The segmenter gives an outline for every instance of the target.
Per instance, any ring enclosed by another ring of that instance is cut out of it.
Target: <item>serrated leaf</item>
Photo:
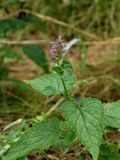
[[[34,89],[38,91],[39,92],[40,92],[45,95],[57,95],[64,94],[64,88],[62,82],[61,77],[60,75],[56,73],[51,73],[53,74],[49,74],[42,76],[39,78],[28,81],[27,81],[33,88]],[[63,67],[63,72],[62,77],[64,80],[66,87],[67,91],[71,90],[72,89],[74,84],[76,80],[75,75],[74,77],[73,71],[71,65],[66,62],[65,63],[62,67]]]
[[[23,47],[23,52],[32,60],[38,65],[44,69],[44,71],[48,73],[49,67],[48,66],[48,62],[44,52],[42,48],[37,45],[23,45],[22,49]]]
[[[49,148],[49,147],[53,145],[57,142],[59,138],[59,134],[60,124],[58,119],[56,118],[46,121],[42,122],[39,122],[30,129],[23,135],[22,136],[18,142],[13,146],[5,157],[4,160],[15,160],[15,159],[26,155],[32,151],[36,149],[40,149],[38,150],[42,151]]]
[[[69,127],[75,131],[76,135],[86,147],[92,155],[94,160],[96,160],[98,159],[99,151],[99,147],[100,145],[103,132],[103,109],[102,105],[100,101],[94,98],[85,98],[81,100],[80,99],[80,104],[75,103],[75,101],[67,101],[62,105],[65,120],[68,122]]]
[[[71,148],[73,144],[74,144],[76,136],[75,135],[75,134],[68,126],[65,122],[61,122],[61,126],[60,124],[61,128],[60,126],[61,131],[60,129],[60,135],[59,139],[57,143],[54,147],[58,149],[63,149],[67,151],[68,148],[69,150],[70,146]]]
[[[108,126],[116,128],[120,128],[120,101],[115,101],[117,102],[107,103],[109,104],[104,104],[104,113],[105,125]]]

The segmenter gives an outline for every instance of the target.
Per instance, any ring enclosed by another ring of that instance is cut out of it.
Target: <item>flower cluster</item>
[[[51,55],[51,60],[57,60],[57,59],[61,60],[66,54],[67,53],[66,44],[64,40],[60,35],[56,41],[54,41],[50,42],[51,46],[52,46],[50,51]]]

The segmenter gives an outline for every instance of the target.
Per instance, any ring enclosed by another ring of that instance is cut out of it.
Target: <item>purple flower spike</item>
[[[64,40],[60,35],[56,41],[54,41],[50,42],[51,46],[51,51],[50,49],[51,56],[51,60],[57,60],[58,57],[61,59],[65,56],[67,52],[66,45],[65,41]]]
[[[51,55],[51,59],[54,60],[56,59],[56,55],[58,46],[56,41],[52,41],[51,43],[50,41],[51,46],[52,46],[50,51]]]

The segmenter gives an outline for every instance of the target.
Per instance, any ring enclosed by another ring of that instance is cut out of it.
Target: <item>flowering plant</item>
[[[43,151],[48,149],[51,147],[57,147],[58,150],[61,146],[63,149],[67,149],[73,145],[77,141],[75,140],[80,140],[81,142],[89,152],[92,156],[93,160],[101,160],[100,157],[101,156],[100,149],[102,142],[102,136],[105,132],[105,128],[107,127],[120,128],[120,101],[109,103],[106,104],[95,98],[82,98],[79,102],[75,100],[75,98],[70,95],[70,91],[74,89],[76,82],[76,78],[73,72],[72,66],[69,62],[64,60],[64,58],[67,52],[65,42],[60,36],[55,42],[51,42],[52,47],[51,50],[51,58],[56,65],[52,68],[53,73],[44,75],[39,78],[28,81],[28,82],[34,89],[43,94],[49,96],[56,95],[60,95],[64,96],[64,101],[61,106],[62,115],[61,113],[62,118],[48,118],[44,115],[41,121],[37,122],[34,126],[24,133],[17,142],[13,145],[8,153],[3,160],[14,160],[20,157],[24,156],[28,154],[34,150],[38,150]],[[119,159],[119,156],[116,157]]]

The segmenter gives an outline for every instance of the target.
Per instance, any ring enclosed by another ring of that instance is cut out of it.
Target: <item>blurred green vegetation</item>
[[[80,28],[86,31],[90,31],[91,33],[96,34],[100,37],[102,38],[106,38],[115,37],[119,35],[120,31],[119,27],[120,23],[120,17],[119,19],[120,9],[120,1],[118,0],[103,0],[105,1],[97,0],[86,0],[88,1],[82,0],[58,0],[56,1],[52,0],[46,1],[48,0],[38,0],[33,3],[33,1],[31,0],[1,0],[1,12],[12,13],[17,10],[20,9],[28,9],[44,15],[50,16],[55,18],[59,20],[61,20],[78,28]],[[56,30],[54,25],[52,29],[50,30],[57,34],[58,32],[58,28],[56,28]]]

